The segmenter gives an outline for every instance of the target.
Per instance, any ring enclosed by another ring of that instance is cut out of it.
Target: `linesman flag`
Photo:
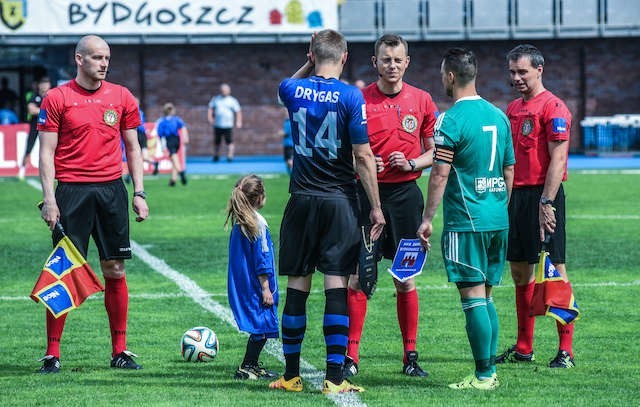
[[[544,245],[540,255],[539,262],[537,266],[535,284],[531,308],[531,316],[544,315],[551,316],[560,322],[561,324],[566,325],[580,318],[580,312],[571,287],[571,283],[563,281],[561,274],[557,271],[553,264]]]
[[[67,236],[63,235],[62,239],[57,244],[48,258],[39,277],[31,293],[31,298],[36,302],[41,301],[50,311],[57,318],[82,304],[87,297],[97,292],[104,291],[104,288],[82,255]],[[61,233],[63,228],[57,224]]]

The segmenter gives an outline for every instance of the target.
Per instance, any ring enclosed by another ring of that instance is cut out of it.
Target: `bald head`
[[[86,55],[92,52],[92,50],[102,48],[109,48],[109,47],[105,40],[98,36],[94,35],[88,35],[81,38],[78,42],[75,49],[75,54]]]
[[[231,89],[229,85],[225,83],[223,83],[220,87],[220,91],[223,96],[227,96],[231,94]]]
[[[75,54],[75,59],[78,70],[76,79],[81,86],[87,89],[97,89],[100,85],[101,81],[104,80],[108,71],[110,59],[110,50],[106,41],[100,37],[95,35],[88,35],[81,38],[76,45]]]

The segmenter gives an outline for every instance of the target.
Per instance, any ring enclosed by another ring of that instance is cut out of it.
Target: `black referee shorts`
[[[421,223],[424,206],[424,201],[422,193],[415,180],[402,183],[378,183],[382,209],[386,223],[380,239],[381,254],[386,258],[392,260],[394,256],[401,239],[417,239],[417,231]],[[369,216],[371,208],[362,184],[358,181],[358,195],[360,207],[359,222],[361,226],[370,224]]]
[[[56,191],[56,199],[60,212],[60,221],[65,231],[86,259],[88,249],[89,236],[92,236],[97,247],[101,260],[126,259],[131,258],[131,252],[129,236],[128,200],[126,189],[121,178],[110,182],[98,183],[69,183],[59,182]],[[55,245],[57,237],[54,233],[53,239]]]
[[[355,272],[360,241],[360,230],[357,224],[357,200],[338,196],[333,197],[304,195],[293,193],[290,198],[285,209],[280,231],[280,241],[279,274],[287,276],[306,276],[314,272],[316,268],[321,272],[327,275],[347,276]]]
[[[541,245],[539,233],[539,204],[544,186],[533,186],[535,187],[513,188],[509,206],[509,220],[510,224],[508,242],[507,260],[517,262],[526,262],[533,265],[538,262]],[[554,201],[556,224],[555,232],[551,236],[551,240],[548,249],[552,263],[564,264],[566,259],[566,232],[565,197],[562,185],[561,185]]]

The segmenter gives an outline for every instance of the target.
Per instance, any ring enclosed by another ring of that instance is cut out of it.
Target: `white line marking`
[[[205,309],[211,312],[221,320],[238,329],[232,313],[230,309],[209,298],[209,294],[204,290],[194,281],[173,269],[163,260],[152,255],[140,245],[132,240],[131,242],[132,252],[151,268],[155,271],[176,283],[180,289],[190,297],[198,304]],[[318,390],[322,389],[324,374],[309,363],[300,358],[301,376],[306,380],[311,383],[314,388]],[[367,406],[360,399],[356,393],[346,393],[338,395],[328,395],[327,397],[340,406]],[[282,343],[278,340],[267,341],[265,350],[283,363],[284,363],[284,357],[282,353]]]
[[[203,308],[211,312],[220,319],[237,329],[237,325],[230,309],[209,298],[210,294],[198,286],[196,282],[173,269],[163,260],[152,255],[141,245],[131,239],[132,252],[155,271],[176,283],[181,290]],[[312,384],[315,389],[322,390],[324,374],[302,358],[300,358],[300,371],[303,378]],[[366,404],[362,402],[356,393],[335,394],[326,396],[339,406],[359,406],[366,407]],[[269,340],[264,349],[284,364],[284,357],[282,351],[282,343],[278,340]],[[41,184],[28,178],[27,183],[36,189],[41,190]]]
[[[216,297],[227,298],[227,293],[207,293],[202,297],[198,297],[198,294],[181,292],[182,293],[148,293],[130,294],[129,298],[133,299],[160,300],[170,298],[194,298],[200,301],[204,298]],[[630,287],[640,286],[640,279],[634,281],[625,283],[613,282],[585,283],[572,283],[572,287]],[[431,285],[417,286],[418,291],[434,291],[449,290],[455,288],[453,284],[445,284],[441,285]],[[0,296],[0,301],[28,301],[32,299],[28,296]],[[99,300],[103,300],[104,296],[102,293],[97,293],[88,298],[87,301]],[[390,293],[395,292],[395,288],[392,287],[388,288],[376,289],[376,293]],[[512,284],[494,286],[494,289],[501,289],[503,288],[510,289],[514,288]],[[312,293],[319,295],[323,294],[323,290],[312,290]]]
[[[26,178],[26,183],[36,189],[41,191],[42,190],[41,183],[34,178]]]
[[[614,174],[635,175],[640,174],[640,169],[621,169],[617,170],[613,169],[609,170],[610,169],[605,169],[599,170],[595,169],[593,170],[575,170],[570,172],[579,174],[588,175],[601,175]]]
[[[640,220],[640,215],[594,215],[586,214],[584,215],[567,215],[567,218],[571,219],[592,220]]]

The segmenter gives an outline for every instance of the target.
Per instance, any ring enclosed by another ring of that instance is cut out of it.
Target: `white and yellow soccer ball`
[[[219,351],[219,341],[214,331],[207,327],[200,326],[198,327],[194,327],[185,332],[181,340],[181,353],[186,362],[207,362],[213,360],[217,355]]]

